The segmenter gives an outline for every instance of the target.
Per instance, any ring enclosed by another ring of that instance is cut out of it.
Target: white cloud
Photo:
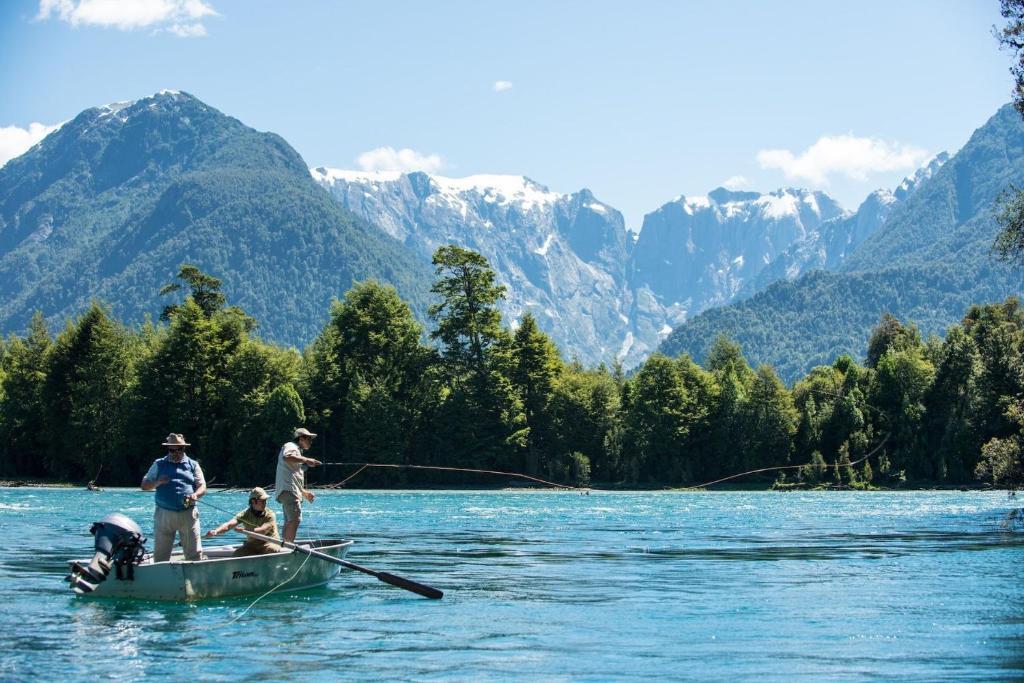
[[[10,160],[23,154],[49,134],[58,128],[63,124],[49,125],[38,123],[31,123],[26,130],[17,126],[0,127],[0,168]]]
[[[757,155],[757,160],[763,169],[780,169],[787,178],[805,180],[815,184],[827,185],[831,175],[842,175],[858,181],[864,181],[873,173],[913,169],[919,167],[929,155],[925,150],[908,145],[867,137],[859,137],[849,134],[837,136],[822,136],[798,157],[788,150],[780,149],[760,150]]]
[[[179,37],[202,37],[208,35],[204,25],[198,22],[190,24],[173,24],[165,30]]]
[[[425,155],[408,148],[397,150],[392,147],[381,147],[360,154],[356,161],[361,170],[368,171],[393,171],[406,172],[419,170],[431,173],[438,171],[444,166],[443,161],[440,155],[434,154]]]
[[[113,27],[124,31],[151,27],[158,32],[165,31],[181,37],[206,36],[206,30],[201,21],[206,18],[219,15],[205,0],[40,0],[36,20],[43,21],[54,17],[75,27],[86,26]]]
[[[505,80],[499,80],[494,82],[492,87],[495,92],[504,92],[513,89],[513,83],[509,81]]]
[[[749,187],[749,182],[743,175],[733,175],[721,183],[722,187],[731,190],[740,190]]]

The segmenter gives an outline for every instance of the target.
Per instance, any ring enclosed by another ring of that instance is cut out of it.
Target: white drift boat
[[[71,572],[66,578],[75,594],[159,600],[190,601],[280,591],[292,591],[324,585],[339,573],[340,566],[369,575],[384,583],[433,599],[443,598],[443,591],[403,577],[357,565],[344,559],[353,540],[306,540],[295,543],[277,540],[252,531],[242,530],[245,535],[255,540],[280,543],[286,550],[271,554],[240,557],[233,556],[236,545],[211,547],[203,560],[186,561],[180,552],[172,555],[168,562],[154,562],[144,549],[145,540],[138,525],[123,514],[114,513],[91,525],[90,533],[94,536],[95,554],[91,560],[69,560]]]
[[[129,571],[112,572],[91,591],[76,591],[93,596],[161,600],[189,601],[264,593],[270,591],[288,592],[322,586],[339,574],[341,566],[293,549],[270,554],[234,558],[232,554],[238,545],[209,547],[205,550],[206,560],[186,561],[180,552],[172,554],[170,561],[154,563],[148,556]],[[313,550],[342,561],[352,544],[352,540],[301,540],[296,543],[300,548]],[[90,559],[71,561],[72,575],[84,576],[79,568],[89,566]]]

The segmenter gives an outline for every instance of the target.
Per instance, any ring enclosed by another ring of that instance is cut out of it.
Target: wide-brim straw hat
[[[160,445],[167,446],[189,446],[192,445],[185,440],[182,434],[176,433],[170,433],[165,439],[165,441]]]

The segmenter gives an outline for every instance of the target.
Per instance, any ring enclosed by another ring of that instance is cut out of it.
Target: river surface
[[[133,490],[0,489],[0,604],[0,678],[5,680],[167,677],[173,680],[417,680],[801,679],[1024,680],[1024,530],[1004,529],[1007,513],[1019,503],[1004,492],[785,493],[466,491],[324,491],[308,509],[300,536],[355,538],[350,561],[411,578],[445,590],[444,600],[429,601],[346,569],[325,588],[296,593],[180,604],[75,597],[63,581],[67,559],[92,556],[91,523],[111,512],[125,512],[149,534],[152,528],[152,495]],[[246,504],[245,493],[215,492],[200,506],[205,530],[224,520]]]

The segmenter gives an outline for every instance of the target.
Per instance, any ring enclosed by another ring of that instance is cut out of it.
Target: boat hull
[[[180,601],[190,601],[275,592],[290,592],[324,585],[340,573],[339,565],[293,550],[263,555],[235,557],[231,554],[237,546],[219,546],[206,549],[207,560],[185,561],[180,552],[172,555],[170,561],[157,563],[148,558],[134,568],[134,579],[118,579],[115,570],[87,596]],[[301,545],[344,560],[353,540],[321,540],[317,541],[297,541]],[[76,560],[81,564],[87,564],[89,560]]]

